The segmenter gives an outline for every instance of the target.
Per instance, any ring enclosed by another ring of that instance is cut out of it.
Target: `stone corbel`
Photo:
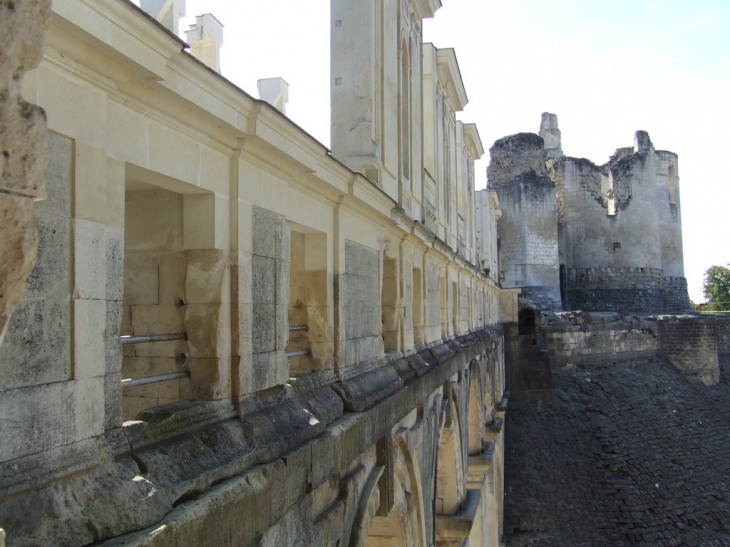
[[[501,435],[504,423],[504,418],[496,418],[492,424],[487,424],[485,434],[486,441],[489,442],[497,441]]]
[[[460,511],[454,515],[436,515],[436,536],[447,545],[461,546],[463,539],[469,537],[476,519],[481,499],[481,490],[477,489],[468,489]]]
[[[468,457],[468,474],[469,486],[480,487],[485,481],[485,474],[488,479],[493,473],[494,460],[493,462],[495,445],[493,441],[485,444],[484,450],[479,454]],[[490,485],[492,481],[487,480]]]
[[[495,409],[495,417],[503,420],[506,414],[510,396],[510,391],[505,391],[501,400]]]

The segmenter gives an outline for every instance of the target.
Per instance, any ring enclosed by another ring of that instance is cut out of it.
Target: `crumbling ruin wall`
[[[543,314],[543,330],[550,361],[552,367],[561,367],[577,364],[592,364],[650,358],[656,356],[658,342],[656,322],[633,315],[624,315],[612,313],[589,314],[578,312],[565,312],[557,314]]]
[[[521,300],[541,309],[561,309],[558,260],[557,205],[554,185],[548,177],[543,154],[543,139],[536,134],[521,133],[496,141],[490,150],[491,160],[488,170],[489,190],[496,191],[503,214],[497,222],[501,271],[500,278],[505,288],[522,288]]]
[[[571,158],[558,159],[550,165],[550,176],[555,182],[561,204],[561,232],[564,236],[564,254],[567,282],[566,300],[571,309],[655,311],[663,311],[661,244],[656,208],[656,164],[653,146],[646,133],[637,132],[637,150],[629,155],[620,150],[605,166],[597,166],[586,160]]]
[[[0,239],[0,255],[2,259],[0,266],[0,343],[2,341],[11,315],[20,301],[25,288],[25,281],[35,264],[38,237],[34,212],[34,200],[44,197],[43,173],[45,166],[44,141],[46,125],[44,110],[25,101],[21,95],[20,88],[23,76],[40,62],[50,18],[50,0],[25,0],[16,2],[0,2],[0,217],[2,221],[2,231]]]
[[[489,188],[497,192],[503,215],[498,221],[500,277],[505,288],[522,288],[521,302],[544,310],[567,309],[594,311],[627,311],[661,313],[683,313],[690,309],[683,264],[677,156],[671,152],[655,151],[648,134],[642,130],[635,134],[635,147],[619,148],[605,165],[599,166],[586,159],[563,156],[556,115],[544,113],[539,135],[523,133],[497,140],[491,150],[491,162],[488,170]],[[544,178],[549,175],[552,187]]]

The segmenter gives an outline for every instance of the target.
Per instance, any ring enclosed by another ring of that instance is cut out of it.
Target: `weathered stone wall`
[[[659,338],[659,351],[662,356],[689,378],[698,379],[708,386],[716,385],[719,381],[720,375],[718,356],[718,337],[717,324],[713,317],[673,316],[662,316],[657,319]]]
[[[50,133],[46,140],[48,163],[44,178],[47,200],[36,203],[35,210],[38,224],[39,246],[36,264],[27,281],[26,291],[15,314],[7,326],[6,337],[0,349],[0,362],[2,366],[0,389],[14,389],[52,382],[62,382],[70,379],[72,372],[72,329],[73,321],[70,296],[67,288],[71,285],[73,268],[71,250],[68,244],[72,234],[72,199],[74,148],[72,140]]]
[[[730,316],[723,315],[715,317],[717,331],[718,349],[718,354],[726,353],[730,353]]]
[[[648,358],[656,356],[658,345],[658,330],[655,322],[630,315],[605,314],[588,314],[565,312],[558,314],[543,314],[541,327],[552,367],[562,367],[578,364],[591,364]]]
[[[625,311],[661,313],[664,309],[664,277],[661,269],[630,267],[604,268],[594,267],[592,268],[569,268],[566,272],[566,308],[575,310],[596,311]]]
[[[44,142],[46,125],[44,110],[25,101],[21,94],[21,84],[25,73],[40,63],[50,18],[50,0],[26,0],[0,3],[0,211],[3,221],[3,231],[0,240],[0,254],[3,258],[0,268],[0,344],[3,338],[11,315],[20,301],[25,288],[25,281],[35,264],[38,235],[34,213],[34,200],[44,197],[43,173],[45,168]]]
[[[380,335],[381,327],[380,306],[380,288],[381,262],[378,252],[351,242],[345,242],[345,273],[341,282],[341,299],[345,320],[345,325],[343,339],[345,362],[351,363],[355,366],[365,364],[383,353],[383,340]]]
[[[665,277],[663,287],[663,312],[667,314],[682,314],[688,311],[691,307],[688,293],[686,277]]]

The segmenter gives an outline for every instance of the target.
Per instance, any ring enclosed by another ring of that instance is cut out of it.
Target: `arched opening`
[[[435,504],[436,514],[445,515],[452,515],[457,513],[464,498],[465,492],[464,486],[465,480],[461,455],[461,439],[456,406],[452,400],[446,400],[444,423],[440,438],[437,458]]]
[[[396,441],[393,465],[393,505],[388,512],[381,504],[382,499],[380,487],[382,483],[381,476],[384,471],[383,467],[376,468],[367,483],[360,501],[360,507],[349,542],[349,547],[419,547],[426,544],[423,514],[420,502],[421,497],[420,486],[408,450],[401,441]]]
[[[480,376],[478,372],[478,363],[475,361],[472,365],[470,383],[468,407],[468,437],[467,442],[469,455],[476,455],[482,452],[483,433],[484,423],[480,393]]]

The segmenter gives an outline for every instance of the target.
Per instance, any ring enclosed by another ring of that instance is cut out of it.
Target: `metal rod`
[[[165,341],[182,339],[186,338],[186,332],[179,332],[177,333],[142,335],[123,335],[119,337],[121,344],[130,344]]]
[[[299,350],[285,353],[287,358],[292,357],[305,355],[309,355],[310,351],[309,349],[304,349],[306,350]]]
[[[161,382],[178,378],[191,376],[188,370],[187,370],[168,373],[136,378],[122,379],[121,384],[123,388],[127,387],[131,387]]]
[[[300,326],[290,326],[289,329],[290,333],[292,331],[306,331],[308,330],[308,326],[306,325],[302,325]]]

